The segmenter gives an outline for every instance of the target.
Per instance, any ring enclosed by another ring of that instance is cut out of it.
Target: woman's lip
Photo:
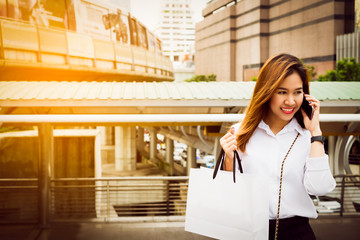
[[[293,113],[295,108],[281,108],[282,112],[286,114],[292,114]]]

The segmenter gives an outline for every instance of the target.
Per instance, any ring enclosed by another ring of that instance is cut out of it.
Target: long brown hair
[[[261,69],[256,83],[250,103],[245,112],[245,117],[242,122],[239,130],[236,135],[237,137],[237,144],[240,151],[245,152],[246,148],[246,145],[260,122],[266,115],[269,109],[269,101],[283,80],[294,72],[298,73],[303,83],[303,91],[309,95],[308,73],[300,60],[296,57],[289,54],[278,54],[268,59]],[[303,118],[300,109],[295,115],[295,117],[301,126],[304,128]]]

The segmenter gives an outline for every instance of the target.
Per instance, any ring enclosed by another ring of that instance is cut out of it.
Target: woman
[[[234,150],[238,150],[242,163],[244,173],[265,174],[269,180],[269,239],[274,239],[277,215],[279,219],[278,239],[316,239],[309,223],[309,218],[316,218],[317,214],[309,194],[314,195],[323,195],[333,190],[336,184],[329,168],[328,157],[325,153],[322,140],[322,134],[319,122],[320,101],[309,95],[309,88],[307,71],[299,59],[289,54],[279,54],[267,60],[260,72],[251,101],[246,111],[244,120],[234,125],[229,132],[220,139],[220,143],[226,155],[223,166],[224,170],[232,171]],[[304,96],[313,108],[313,114],[310,119],[301,107]],[[284,163],[284,159],[292,144],[293,145]],[[278,214],[279,201],[280,209]]]

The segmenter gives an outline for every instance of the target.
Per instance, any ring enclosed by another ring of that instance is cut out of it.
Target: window
[[[86,11],[87,9],[87,15],[88,21],[94,22],[97,23],[102,22],[102,17],[103,13],[99,10],[91,8],[87,8]]]
[[[138,37],[139,43],[138,45],[144,47],[142,48],[148,49],[148,45],[147,36],[146,28],[145,27],[141,25],[137,22]]]

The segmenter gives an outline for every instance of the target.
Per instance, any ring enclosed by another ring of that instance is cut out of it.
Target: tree
[[[309,75],[309,79],[310,77],[309,81],[313,80],[313,78],[314,80],[317,74],[315,70],[315,67],[311,65],[305,64],[304,65],[305,69],[306,68]]]
[[[216,81],[216,76],[215,74],[212,74],[208,75],[196,75],[193,77],[189,79],[186,79],[185,82],[209,82]]]
[[[345,58],[337,62],[335,70],[330,70],[324,75],[320,75],[318,79],[318,81],[360,81],[360,62],[357,62],[355,58],[351,58],[349,59]]]

